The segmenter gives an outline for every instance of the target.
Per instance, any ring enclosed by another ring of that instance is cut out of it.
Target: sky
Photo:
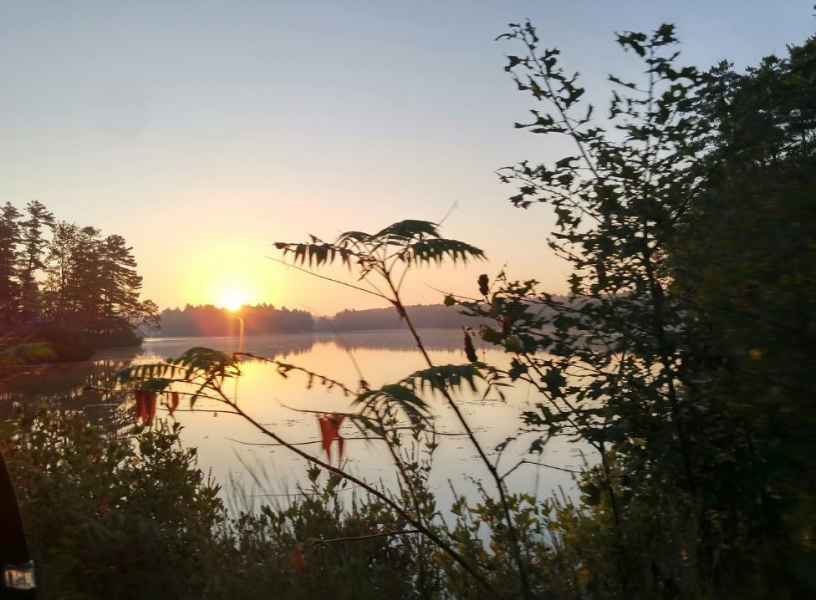
[[[241,1],[40,2],[28,0],[0,2],[0,69],[4,83],[0,101],[0,199],[20,206],[36,198],[51,208],[58,218],[122,235],[132,244],[144,281],[144,294],[163,307],[241,299],[331,314],[340,309],[377,307],[377,299],[309,277],[270,260],[274,241],[301,241],[309,233],[328,239],[347,229],[374,231],[406,217],[438,221],[450,211],[442,232],[485,249],[490,262],[465,268],[413,272],[405,287],[407,302],[439,303],[441,289],[472,295],[479,272],[495,273],[505,264],[513,277],[538,279],[547,291],[563,291],[568,270],[545,247],[554,219],[544,206],[523,211],[508,204],[514,189],[497,181],[496,169],[526,159],[536,162],[560,157],[567,145],[514,129],[534,105],[518,92],[502,68],[513,44],[494,41],[510,22],[531,18],[546,46],[560,46],[565,66],[580,71],[591,101],[606,105],[606,74],[635,75],[638,63],[613,43],[615,30],[652,30],[664,21],[677,24],[684,60],[703,67],[728,58],[741,69],[814,33],[813,0],[608,1],[604,0],[475,2]]]

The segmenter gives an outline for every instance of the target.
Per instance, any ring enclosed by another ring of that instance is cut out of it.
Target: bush
[[[180,446],[180,425],[159,422],[152,428],[126,426],[119,411],[90,423],[81,411],[42,410],[33,416],[6,423],[0,433],[0,445],[16,487],[30,545],[37,565],[41,598],[225,598],[232,599],[266,597],[297,600],[330,596],[335,599],[414,598],[487,598],[484,591],[446,555],[406,527],[404,520],[379,499],[358,494],[336,475],[325,476],[317,467],[309,470],[310,488],[294,490],[290,498],[230,516],[220,497],[220,490],[196,465],[196,451]],[[573,598],[582,585],[579,557],[559,546],[582,518],[572,506],[511,495],[512,512],[532,568],[534,589]],[[516,575],[509,560],[510,546],[500,507],[486,495],[476,505],[460,497],[454,508],[450,530],[438,520],[435,531],[488,573],[495,589],[511,589]],[[562,526],[552,522],[552,516],[563,520]]]
[[[180,448],[178,425],[140,431],[133,437],[119,434],[116,419],[91,424],[79,413],[47,411],[13,425],[5,437],[3,450],[15,483],[32,551],[37,562],[41,598],[113,597],[118,598],[198,598],[207,585],[207,567],[216,558],[218,546],[213,536],[225,515],[218,488],[195,467],[196,450]]]
[[[422,547],[408,535],[392,537],[379,533],[403,530],[404,524],[381,503],[354,496],[336,476],[321,482],[319,471],[311,471],[312,488],[297,491],[294,501],[244,512],[229,518],[218,488],[196,465],[196,450],[180,446],[180,425],[160,421],[152,428],[126,426],[118,410],[92,423],[79,411],[43,410],[32,416],[3,424],[1,448],[15,484],[28,538],[38,568],[39,598],[253,598],[261,596],[301,599],[331,595],[336,598],[413,598],[414,576]]]

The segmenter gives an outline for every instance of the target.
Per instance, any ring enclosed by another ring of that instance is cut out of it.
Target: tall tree
[[[15,323],[18,312],[18,302],[19,282],[17,276],[18,245],[20,241],[20,232],[19,223],[20,213],[14,206],[7,202],[0,210],[0,320],[7,327]]]
[[[73,276],[72,263],[72,253],[78,234],[78,226],[61,221],[54,226],[46,257],[46,279],[44,285],[44,315],[48,320],[57,321],[65,318],[73,310],[70,295],[70,281]]]
[[[534,26],[517,24],[503,37],[519,42],[525,52],[508,60],[517,87],[541,103],[530,123],[516,125],[537,134],[567,137],[575,151],[550,164],[524,162],[501,172],[502,181],[519,186],[511,202],[523,208],[546,202],[558,218],[548,245],[571,264],[570,297],[564,302],[538,290],[536,281],[480,280],[480,301],[464,303],[472,314],[496,319],[498,326],[483,328],[484,339],[504,346],[514,357],[506,377],[532,383],[545,399],[524,415],[525,427],[541,431],[543,440],[554,434],[572,434],[598,449],[598,464],[584,481],[587,504],[601,524],[597,534],[609,536],[611,553],[589,567],[598,586],[609,564],[617,568],[608,593],[620,597],[719,596],[714,590],[735,590],[763,597],[772,592],[804,598],[816,564],[812,548],[816,478],[811,462],[816,412],[812,409],[814,260],[814,105],[816,78],[813,44],[791,49],[791,59],[770,58],[742,77],[725,65],[707,73],[678,63],[673,26],[663,25],[650,35],[628,32],[617,36],[622,47],[644,61],[644,77],[635,83],[614,77],[608,118],[598,122],[575,75],[560,67],[558,49],[542,49]]]
[[[99,230],[92,227],[79,227],[65,223],[55,225],[47,260],[47,277],[45,286],[46,312],[51,319],[63,322],[70,319],[73,325],[97,336],[124,340],[132,337],[133,328],[143,324],[156,324],[157,308],[153,302],[140,300],[142,278],[138,273],[133,250],[122,236],[112,235],[103,238]]]
[[[129,328],[147,322],[154,323],[156,318],[157,308],[152,302],[145,303],[140,300],[142,278],[137,271],[137,264],[132,249],[121,235],[109,235],[99,244],[100,258],[99,284],[102,302],[100,317],[115,329]]]
[[[70,254],[70,260],[71,278],[69,282],[69,298],[79,324],[84,327],[92,327],[102,312],[101,251],[100,230],[87,226],[79,229]]]
[[[37,273],[45,267],[43,260],[48,241],[44,234],[46,230],[54,227],[54,216],[43,204],[36,200],[28,203],[26,207],[26,219],[19,223],[21,248],[19,255],[19,265],[18,269],[20,288],[20,305],[21,317],[24,322],[30,321],[38,315],[40,307],[40,291],[37,281]]]
[[[720,505],[741,508],[722,512],[719,529],[734,538],[741,531],[762,530],[767,564],[792,573],[788,580],[804,579],[804,567],[816,570],[816,556],[809,550],[816,513],[816,469],[811,458],[816,452],[816,411],[813,406],[813,375],[816,371],[816,319],[816,62],[816,37],[802,45],[789,47],[787,56],[766,58],[742,75],[726,64],[718,67],[706,98],[718,133],[704,200],[694,205],[686,220],[685,234],[672,250],[675,268],[674,292],[687,298],[691,314],[700,325],[695,352],[707,393],[728,426],[715,436],[741,450],[738,460],[716,470]]]

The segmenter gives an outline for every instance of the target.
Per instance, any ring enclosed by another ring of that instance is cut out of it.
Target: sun
[[[219,302],[220,306],[231,311],[236,311],[247,302],[247,294],[241,290],[233,288],[222,291]]]

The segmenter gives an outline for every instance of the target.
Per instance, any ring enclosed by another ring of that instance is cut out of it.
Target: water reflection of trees
[[[117,372],[130,364],[132,359],[111,359],[59,365],[50,365],[23,373],[4,383],[0,391],[0,411],[8,413],[15,402],[26,405],[41,404],[55,404],[67,409],[78,409],[91,405],[117,401],[100,392],[95,388],[108,388],[112,386]]]
[[[405,351],[416,351],[416,344],[407,329],[400,330],[341,333],[328,337],[339,347],[343,349],[363,349]],[[449,329],[425,329],[420,331],[425,347],[430,350],[454,351],[463,349],[463,334],[461,330]]]
[[[143,346],[143,355],[149,355],[149,360],[153,361],[157,358],[164,359],[179,356],[193,346],[202,346],[228,353],[239,351],[239,337],[232,337],[156,338],[147,341]],[[246,336],[244,340],[244,350],[249,353],[279,356],[298,355],[310,351],[317,339],[311,334],[282,334],[274,335]]]
[[[333,333],[311,334],[290,334],[251,336],[246,336],[244,347],[248,353],[280,358],[299,355],[310,352],[315,344],[333,343],[342,349],[361,349],[407,351],[412,351],[416,348],[407,329],[394,329]],[[153,357],[166,358],[179,355],[193,346],[203,346],[227,352],[238,351],[238,337],[202,337],[196,338],[153,339],[144,344],[145,352]],[[429,349],[453,351],[463,349],[463,336],[460,329],[423,329],[421,331]]]
[[[111,388],[118,372],[129,365],[142,354],[142,349],[138,347],[109,349],[99,354],[96,360],[36,366],[18,374],[0,384],[0,415],[9,416],[15,402],[31,408],[45,404],[55,405],[68,409],[81,409],[107,403],[119,403],[122,398],[111,398],[109,394],[102,394],[98,389]]]

